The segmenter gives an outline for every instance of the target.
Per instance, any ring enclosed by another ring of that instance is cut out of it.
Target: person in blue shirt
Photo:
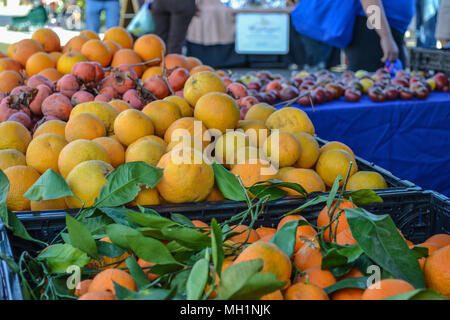
[[[359,70],[376,71],[378,68],[383,67],[386,61],[394,62],[399,58],[405,67],[406,57],[404,46],[404,35],[414,15],[415,7],[415,0],[360,0],[361,8],[356,18],[353,33],[353,38],[349,45],[344,49],[349,63],[349,69],[354,71]],[[372,15],[371,6],[377,6],[379,9],[379,28],[370,29],[367,24],[366,11],[369,15],[369,21],[376,17]]]

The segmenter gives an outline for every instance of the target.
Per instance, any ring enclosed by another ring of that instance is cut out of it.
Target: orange
[[[347,288],[339,290],[338,290],[332,293],[331,295],[331,299],[334,300],[361,300],[364,291],[363,289],[355,288]]]
[[[191,136],[196,138],[200,141],[202,141],[204,135],[207,131],[206,127],[200,122],[196,122],[193,117],[183,117],[173,122],[167,129],[164,135],[164,141],[168,144],[174,141],[179,141],[185,136]],[[203,142],[208,143],[208,140]],[[197,124],[198,128],[195,127]]]
[[[292,270],[291,262],[288,256],[280,249],[276,245],[272,243],[268,242],[257,241],[247,247],[241,252],[233,263],[236,264],[244,261],[248,261],[258,259],[263,259],[263,267],[261,271],[262,273],[269,272],[273,273],[279,280],[287,282],[287,286],[289,283]]]
[[[12,58],[22,64],[22,66],[25,66],[28,59],[34,54],[38,52],[43,51],[43,48],[39,42],[35,40],[31,39],[23,39],[16,43],[13,48],[12,53]]]
[[[22,65],[18,62],[8,57],[2,57],[4,58],[0,58],[0,72],[7,70],[14,70],[12,71],[20,72],[21,69],[22,71]]]
[[[83,54],[76,52],[69,52],[71,53],[66,53],[61,56],[57,63],[57,67],[56,67],[59,72],[63,74],[70,74],[73,66],[74,65],[78,62],[82,62],[88,60]]]
[[[149,281],[154,281],[157,277],[158,279],[158,275],[150,272],[149,267],[151,267],[155,265],[154,263],[148,262],[140,258],[139,258],[137,263],[143,270],[147,277]],[[145,269],[146,268],[148,269]]]
[[[207,198],[205,200],[206,202],[210,202],[217,201],[225,200],[224,196],[223,195],[219,189],[215,186],[214,186]]]
[[[232,232],[241,233],[230,238],[228,239],[236,243],[242,243],[247,240],[247,243],[253,243],[259,240],[259,236],[257,232],[253,229],[249,228],[248,226],[244,225],[240,224],[242,225],[234,225],[230,226]]]
[[[58,172],[58,161],[59,155],[62,149],[66,146],[67,142],[65,139],[58,135],[53,133],[49,133],[40,135],[36,138],[31,141],[27,149],[26,157],[27,165],[37,170],[41,175],[49,169],[51,169]]]
[[[124,111],[132,108],[130,104],[125,101],[117,99],[107,102],[117,111],[118,115],[119,114]]]
[[[249,162],[245,163],[239,163],[233,166],[231,171],[234,175],[238,175],[242,181],[243,185],[246,187],[250,187],[255,184],[255,183],[272,179],[276,179],[277,177],[276,171],[270,165],[265,163],[260,160],[256,160],[256,163]]]
[[[7,208],[12,211],[23,211],[30,210],[30,201],[23,196],[30,187],[38,180],[40,176],[38,172],[34,169],[30,167],[20,165],[10,167],[4,170],[4,173],[7,177],[10,183],[9,192],[7,196]]]
[[[103,43],[103,42],[99,40],[92,39],[83,44],[81,49],[81,53],[88,58],[89,61],[94,61],[100,63],[103,67],[107,67],[110,64],[112,57],[111,51],[108,46]]]
[[[236,128],[240,118],[239,107],[233,98],[226,94],[218,92],[211,92],[201,96],[195,105],[194,114],[195,119],[202,121],[205,126],[209,129],[216,129],[223,133],[225,133],[227,129],[232,129]]]
[[[296,134],[294,133],[303,132],[308,133],[314,136],[315,128],[307,114],[303,110],[293,107],[285,107],[274,112],[270,114],[266,121],[266,126],[270,129],[280,129],[278,130]]]
[[[302,132],[298,132],[300,133],[295,133],[295,135],[302,147],[302,153],[300,157],[294,166],[298,168],[304,168],[308,169],[313,167],[317,161],[319,157],[320,152],[319,151],[319,145],[316,139],[312,135]]]
[[[0,170],[4,170],[9,167],[20,165],[26,165],[26,159],[24,155],[25,154],[23,154],[17,150],[13,149],[2,149],[4,150],[0,150]]]
[[[369,171],[359,171],[352,175],[348,180],[346,187],[346,191],[354,191],[362,189],[383,189],[388,187],[386,182],[382,175],[377,172]]]
[[[424,274],[427,286],[428,287],[436,291],[450,300],[450,245],[441,248],[432,253],[426,260],[424,268]]]
[[[154,65],[158,65],[162,62],[162,57],[166,52],[166,47],[164,41],[158,36],[154,34],[146,34],[139,37],[135,42],[133,48],[139,55],[143,61],[148,61],[156,59],[160,59],[160,61],[147,65],[149,66]]]
[[[111,40],[104,40],[103,42],[110,50],[112,57],[118,50],[122,49],[122,46],[115,41]]]
[[[360,300],[380,300],[403,293],[409,292],[414,290],[414,287],[406,281],[398,279],[384,279],[369,286],[364,292]]]
[[[323,180],[328,187],[332,187],[339,173],[343,178],[340,182],[340,186],[342,186],[347,175],[350,166],[350,162],[353,161],[349,176],[351,177],[353,175],[358,171],[358,167],[352,156],[347,151],[339,149],[332,149],[322,153],[319,158],[316,164],[316,170]]]
[[[51,200],[31,201],[30,202],[30,206],[32,211],[40,211],[55,210],[59,210],[66,209],[67,207],[65,200],[65,198],[58,198],[60,199]]]
[[[109,137],[100,137],[92,140],[100,145],[105,149],[108,154],[111,161],[111,165],[115,168],[116,168],[121,165],[125,162],[125,152],[124,148],[121,144],[120,142],[113,138]]]
[[[295,243],[294,253],[301,249],[307,241],[313,241],[314,237],[316,234],[316,232],[314,228],[308,225],[305,225],[297,227],[296,234],[296,245]],[[277,230],[280,230],[284,224],[291,221],[300,220],[306,221],[306,219],[299,215],[289,215],[281,219],[277,227]]]
[[[313,245],[305,245],[299,250],[295,254],[294,259],[294,263],[297,268],[301,271],[303,271],[313,267],[321,267],[322,260],[323,256],[317,243]]]
[[[193,68],[189,70],[191,75],[201,72],[207,71],[210,72],[215,72],[214,68],[210,67],[212,66],[204,65],[198,65],[200,66],[193,67]]]
[[[106,135],[106,130],[102,120],[95,115],[88,113],[81,113],[77,115],[70,118],[65,128],[65,137],[68,142],[74,141],[78,139],[83,139],[92,140],[96,138],[103,137]]]
[[[81,296],[88,292],[88,289],[92,281],[91,279],[87,279],[87,280],[80,281],[77,285],[75,291],[75,295],[77,296]]]
[[[313,284],[308,284],[300,282],[293,285],[289,287],[286,291],[284,295],[286,300],[329,300],[328,296],[325,291],[321,288]]]
[[[80,32],[80,35],[84,35],[85,36],[89,39],[95,39],[100,40],[100,39],[97,33],[93,31],[89,30],[84,30]]]
[[[113,258],[106,256],[101,256],[99,260],[92,260],[88,266],[91,268],[98,270],[103,270],[113,268],[127,268],[125,260],[126,259],[131,256],[128,252],[125,253],[117,257]],[[109,237],[107,236],[102,238],[98,241],[108,242],[106,243],[112,243]]]
[[[193,113],[192,109],[185,99],[182,98],[178,96],[169,96],[165,98],[162,100],[168,101],[174,103],[179,107],[181,114],[182,117],[192,117]]]
[[[241,163],[246,163],[247,157],[249,164],[251,159],[256,164],[257,155],[257,151],[252,154],[245,148],[249,146],[249,138],[241,131],[227,131],[225,134],[216,139],[215,146],[215,157],[218,163],[221,163],[227,167],[231,167],[236,164]]]
[[[88,292],[79,297],[78,300],[115,300],[115,296],[110,292],[109,291],[99,290],[100,291]]]
[[[112,59],[111,64],[112,67],[116,67],[122,64],[126,64],[131,65],[138,64],[143,62],[141,58],[136,52],[131,49],[127,49],[125,48],[117,51],[114,55]],[[135,71],[138,77],[141,77],[145,69],[145,67],[140,65],[141,66],[132,66]]]
[[[157,183],[157,188],[161,196],[167,201],[172,203],[195,202],[199,202],[205,200],[210,193],[214,185],[214,173],[211,165],[206,163],[202,153],[194,149],[186,148],[182,149],[176,149],[165,155],[169,156],[165,160],[161,159],[157,166],[164,169],[162,179]]]
[[[141,186],[141,189],[135,199],[128,204],[131,206],[135,206],[139,205],[144,206],[159,205],[161,202],[159,194],[156,188],[152,189],[153,188],[146,188],[145,186]]]
[[[176,104],[168,101],[160,100],[150,102],[150,103],[146,105],[142,111],[145,114],[150,118],[155,130],[155,134],[160,137],[164,137],[166,131],[172,123],[181,118],[181,114],[180,110]]]
[[[168,152],[170,150],[167,150],[168,144],[160,137],[153,135],[147,135],[135,141],[135,143],[137,143],[144,140],[147,140],[155,142],[159,144],[163,147],[163,150]]]
[[[331,228],[333,235],[338,234],[344,230],[349,228],[349,226],[345,215],[345,211],[341,211],[339,214],[339,211],[348,208],[352,208],[357,206],[351,203],[353,202],[347,201],[342,199],[339,204],[339,207],[335,211],[332,217],[335,221],[331,224]],[[334,201],[329,213],[328,212],[328,206],[326,205],[321,211],[317,219],[317,227],[323,227],[329,225],[331,220],[330,219],[329,214],[331,214],[336,205],[336,201]],[[331,241],[330,236],[330,227],[328,227],[323,234],[325,241]],[[336,219],[338,213],[340,217]],[[335,228],[337,223],[337,229]]]
[[[100,160],[110,164],[110,159],[105,149],[99,144],[95,142],[88,140],[82,139],[78,139],[67,144],[61,151],[58,160],[58,166],[60,174],[65,178],[66,178],[73,168],[79,164],[85,161],[90,160]]]
[[[48,53],[52,56],[56,63],[63,54],[62,52],[58,51],[51,51],[53,52]]]
[[[202,64],[201,60],[195,57],[186,57],[188,70],[190,71],[191,70],[195,67]]]
[[[247,120],[257,120],[261,121],[265,123],[267,119],[272,113],[276,111],[276,108],[266,103],[259,103],[250,107],[244,119]]]
[[[192,106],[196,106],[197,101],[204,95],[211,92],[215,92],[226,93],[226,88],[225,84],[221,78],[213,72],[204,71],[206,72],[200,72],[190,76],[186,82],[184,88],[184,99]]]
[[[90,39],[84,35],[80,34],[80,35],[75,36],[69,40],[66,44],[63,49],[63,53],[69,53],[76,52],[80,53],[83,45],[86,42]]]
[[[118,113],[111,105],[105,102],[99,101],[90,101],[92,102],[87,102],[79,104],[74,107],[71,112],[70,117],[71,118],[81,113],[88,113],[92,114],[96,116],[102,120],[106,130],[107,135],[113,134],[114,130],[114,121]]]
[[[129,109],[120,113],[116,118],[114,122],[114,132],[117,138],[122,144],[127,146],[131,144],[140,138],[149,135],[153,135],[155,129],[152,121],[145,113],[135,109]]]
[[[65,130],[66,122],[65,122],[61,120],[51,120],[45,122],[38,126],[38,127],[34,133],[33,138],[35,138],[42,134],[47,133],[54,133],[59,135],[65,139]]]
[[[58,35],[52,30],[47,28],[43,28],[36,30],[32,35],[32,39],[38,41],[46,52],[59,51],[61,50],[60,39]]]
[[[324,289],[336,283],[336,279],[335,278],[331,272],[327,270],[322,270],[321,267],[313,267],[308,269],[304,270],[305,275],[296,279],[296,283],[298,282],[309,283],[313,284],[323,289]]]
[[[60,79],[60,78],[64,75],[55,68],[48,68],[41,70],[38,74],[43,76],[50,80],[50,81],[54,82]]]
[[[429,256],[434,252],[439,249],[439,247],[433,244],[424,242],[426,243],[417,244],[420,246],[426,247],[428,250],[428,256]],[[423,271],[426,259],[428,258],[424,257],[418,259],[420,266],[422,270]],[[407,244],[411,248],[415,247],[414,246],[413,244],[411,245]]]
[[[430,243],[436,246],[440,247],[444,247],[450,245],[450,235],[446,234],[437,234],[432,236],[425,241],[425,243]]]
[[[271,293],[265,295],[260,298],[260,300],[284,300],[283,295],[280,290],[278,290]]]
[[[106,176],[115,169],[108,163],[98,160],[89,160],[80,163],[73,168],[67,176],[66,179],[67,183],[75,196],[79,198],[71,197],[66,197],[66,203],[69,208],[81,208],[82,202],[78,198],[83,201],[85,207],[91,207],[94,203],[96,198],[99,196],[100,190],[107,183]],[[82,141],[81,139],[76,141]]]
[[[7,70],[0,72],[0,92],[3,92],[8,93],[13,90],[16,86],[22,85],[23,81],[22,77],[18,72],[11,70]]]
[[[188,67],[187,61],[186,57],[180,54],[173,53],[165,56],[165,64],[166,68],[170,70],[172,69],[179,68],[183,68],[187,69]]]
[[[354,153],[350,147],[345,144],[341,142],[335,141],[331,141],[329,142],[328,142],[320,148],[320,152],[321,154],[325,152],[326,151],[334,149],[343,150],[347,151],[354,159],[355,157]]]
[[[358,244],[354,238],[353,237],[350,228],[347,228],[337,234],[336,239],[336,243],[340,245],[356,245]]]
[[[255,230],[259,237],[261,238],[268,235],[274,235],[277,231],[277,229],[268,227],[260,227]]]
[[[300,169],[296,169],[284,170],[285,169],[280,170],[278,175],[282,181],[287,182],[296,183],[300,185],[304,188],[307,193],[318,192],[324,192],[326,191],[324,182],[316,172],[310,169]],[[296,196],[301,194],[291,189],[285,188],[289,195]]]
[[[112,40],[116,42],[123,48],[127,49],[131,49],[133,46],[133,37],[125,28],[117,26],[115,27],[110,28],[105,32],[103,40]]]
[[[163,155],[164,154],[164,150],[162,146],[156,142],[148,140],[140,140],[142,141],[137,141],[128,146],[126,150],[125,157],[125,162],[134,162],[141,161],[146,163],[152,166],[156,166]]]
[[[102,271],[95,276],[89,288],[89,292],[91,292],[103,290],[111,292],[113,294],[115,294],[114,284],[113,281],[125,288],[132,291],[137,291],[137,286],[134,280],[130,274],[126,272],[119,269],[109,269]]]
[[[155,76],[159,76],[163,74],[163,69],[159,66],[153,66],[146,69],[141,78],[144,83],[146,80]]]
[[[297,162],[300,157],[302,153],[302,149],[301,145],[297,139],[293,134],[287,132],[283,132],[279,132],[273,133],[264,141],[263,148],[265,154],[271,159],[272,163],[278,164],[280,168],[292,166]]]
[[[21,123],[14,121],[6,121],[0,124],[0,150],[7,149],[13,149],[17,150],[23,154],[25,154],[29,144],[31,141],[31,137],[30,133]]]

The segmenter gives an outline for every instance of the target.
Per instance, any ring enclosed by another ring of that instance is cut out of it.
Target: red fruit
[[[119,94],[123,94],[130,89],[134,89],[139,79],[134,69],[128,65],[123,64],[111,69],[112,86]]]
[[[31,94],[32,90],[33,89],[25,85],[23,85],[21,86],[15,87],[10,93],[10,95],[15,95],[20,96],[22,93],[27,94]]]
[[[69,119],[70,113],[72,109],[72,104],[68,97],[60,93],[54,93],[46,98],[43,102],[41,107],[42,113],[46,116],[53,116],[58,118],[61,120],[66,121]]]
[[[278,98],[276,94],[272,92],[264,92],[266,93],[262,93],[264,99],[266,103],[270,104],[270,105],[274,104],[277,100],[277,98]]]
[[[114,85],[114,80],[111,76],[107,76],[105,77],[104,77],[102,81],[100,83],[100,88],[113,87]]]
[[[184,91],[182,90],[178,90],[180,91],[176,91],[175,94],[175,95],[180,97],[183,98],[184,98]]]
[[[119,93],[117,91],[114,87],[103,87],[99,92],[99,94],[103,94],[108,96],[112,99],[118,98],[119,97]]]
[[[402,100],[409,100],[413,99],[414,95],[414,93],[411,89],[407,88],[402,88],[400,89],[400,93],[399,95]]]
[[[292,80],[294,84],[298,87],[300,87],[301,86],[303,82],[303,78],[296,78],[298,77],[292,79]]]
[[[436,90],[442,91],[445,87],[449,85],[449,83],[448,79],[446,75],[442,73],[437,73],[433,78],[436,84]]]
[[[240,120],[244,120],[246,115],[250,108],[251,107],[244,107],[240,109]]]
[[[369,97],[372,101],[377,102],[382,102],[386,100],[386,95],[384,91],[381,87],[377,86],[373,86],[369,89],[368,94]]]
[[[249,108],[254,105],[258,103],[258,100],[254,97],[250,96],[246,96],[236,101],[241,108],[243,107],[247,107]]]
[[[54,84],[53,86],[53,82],[48,79],[44,76],[38,74],[30,77],[27,81],[27,86],[31,88],[38,88],[36,87],[42,84],[46,85],[51,89],[53,90]]]
[[[78,91],[72,95],[71,100],[72,105],[75,106],[82,103],[87,102],[94,101],[94,95],[86,91],[82,90],[80,91]]]
[[[105,94],[99,94],[95,97],[94,101],[99,101],[108,102],[112,100],[113,99],[109,96]]]
[[[450,90],[450,86],[448,85],[447,85],[442,88],[442,92],[448,93]]]
[[[73,94],[79,90],[80,88],[79,81],[78,83],[77,77],[71,74],[66,74],[57,81],[56,86],[56,90],[63,94],[69,98],[71,98]]]
[[[299,90],[295,87],[291,85],[288,85],[281,90],[279,94],[281,100],[285,101],[293,99],[299,96]]]
[[[233,83],[232,83],[227,86],[227,93],[235,99],[239,99],[245,97],[249,95],[249,93],[246,87],[242,84],[235,82]]]
[[[233,83],[232,79],[228,77],[222,77],[222,79],[224,82],[226,86],[232,83]]]
[[[42,115],[42,112],[41,107],[42,103],[46,98],[52,94],[52,90],[47,86],[45,84],[41,84],[40,86],[39,84],[35,90],[37,90],[37,92],[34,97],[29,106],[32,113],[36,115]]]
[[[344,95],[346,100],[350,102],[358,102],[361,98],[362,95],[361,92],[352,87],[346,89]]]
[[[426,99],[429,95],[429,90],[424,86],[418,86],[414,91],[415,96],[419,99],[422,100]]]
[[[282,83],[278,80],[272,80],[274,81],[270,81],[266,86],[266,92],[274,91],[278,92],[277,93],[281,91],[283,87],[282,88]]]
[[[386,98],[388,100],[396,100],[399,96],[399,91],[396,87],[392,86],[388,86],[385,90]]]
[[[261,88],[261,83],[254,81],[247,83],[246,87],[250,90],[254,90],[259,91]]]
[[[335,94],[337,94],[333,91],[329,89],[325,89],[325,95],[326,99],[324,100],[328,101],[331,101],[335,99]]]
[[[17,109],[13,109],[9,107],[8,97],[5,97],[0,103],[0,122],[3,122],[8,120],[10,116],[18,111]]]
[[[8,119],[8,121],[14,121],[18,122],[22,124],[28,129],[30,130],[32,127],[32,122],[30,116],[24,112],[20,111],[19,112],[13,113]]]
[[[99,83],[104,77],[104,71],[102,67],[99,63],[95,62],[78,62],[72,67],[71,74],[77,77],[86,83],[92,82]]]
[[[122,99],[127,102],[134,108],[140,110],[142,110],[145,104],[143,100],[139,97],[137,90],[133,89],[130,89],[124,93]]]
[[[270,72],[266,71],[258,71],[260,72],[256,73],[256,77],[258,77],[260,79],[265,79],[270,80],[274,79],[273,75]],[[252,75],[249,71],[248,75]]]
[[[396,78],[391,81],[392,84],[404,87],[409,87],[409,81],[405,78]]]
[[[162,99],[166,97],[170,94],[170,91],[165,81],[159,76],[153,76],[145,81],[144,84],[144,88],[146,89],[155,95],[158,99]]]
[[[172,71],[168,77],[168,80],[171,86],[174,91],[178,91],[182,89],[183,88],[185,83],[189,77],[189,72],[187,69],[183,68],[177,68],[173,71]]]
[[[312,93],[313,100],[315,104],[321,104],[325,102],[326,100],[326,93],[324,88],[320,87],[319,87],[315,89],[314,90]]]
[[[297,104],[298,103],[302,106],[312,106],[313,98],[308,96],[304,96],[300,98],[297,100]]]

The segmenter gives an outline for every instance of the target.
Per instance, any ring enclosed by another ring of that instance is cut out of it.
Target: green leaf
[[[12,272],[17,273],[19,272],[19,267],[12,257],[8,256],[4,253],[1,250],[0,252],[0,260],[1,260],[5,261],[9,268],[10,268]]]
[[[107,176],[108,183],[100,189],[100,194],[94,205],[96,207],[102,206],[107,207],[114,207],[126,204],[133,200],[137,195],[140,190],[139,185],[143,185],[153,188],[158,182],[161,179],[163,170],[149,165],[143,162],[130,162],[122,165],[117,168]]]
[[[282,288],[286,285],[286,282],[278,279],[275,274],[270,272],[260,273],[260,272],[253,275],[245,284],[240,290],[230,297],[230,299],[235,300],[256,300],[260,299],[263,295],[271,293]]]
[[[150,282],[147,277],[146,275],[139,265],[134,257],[128,257],[125,261],[131,275],[135,281],[139,289],[141,289],[148,285]]]
[[[328,208],[332,208],[332,204],[335,199],[337,192],[339,189],[340,183],[343,179],[342,175],[338,174],[338,175],[335,180],[332,187],[327,199],[327,206]]]
[[[187,300],[197,300],[201,298],[203,294],[208,280],[209,274],[209,261],[206,259],[199,259],[194,265],[187,280],[186,287]]]
[[[148,262],[151,262],[156,264],[163,263],[176,263],[176,261],[171,254],[167,248],[158,240],[140,235],[141,236],[127,236],[128,241],[132,250],[135,252],[138,257]]]
[[[48,200],[52,200],[61,198],[69,196],[74,196],[72,192],[65,179],[58,173],[52,170],[53,169],[48,169],[27,191],[23,196],[28,199],[33,201]]]
[[[357,288],[365,290],[367,287],[367,283],[368,277],[358,277],[354,278],[349,278],[341,280],[330,286],[324,289],[327,294],[330,294],[341,289],[348,288]]]
[[[82,268],[88,264],[91,260],[88,255],[84,252],[68,244],[57,244],[49,247],[36,258],[42,261],[46,261],[51,273],[66,273],[67,267],[74,265],[78,266]]]
[[[74,218],[67,214],[66,215],[66,223],[70,239],[71,245],[87,253],[93,258],[98,258],[97,250],[97,246],[94,239],[88,229],[80,222]]]
[[[108,236],[113,244],[114,244],[125,250],[131,250],[131,247],[128,241],[128,236],[142,236],[140,232],[130,227],[119,224],[111,224],[106,227],[106,231]]]
[[[353,262],[361,256],[364,252],[360,246],[352,246],[340,247],[337,246],[327,251],[322,260],[322,266],[321,264],[322,269],[328,270],[332,270],[334,268],[343,266],[349,264]]]
[[[206,235],[197,229],[196,229],[174,225],[175,226],[170,226],[164,227],[161,231],[164,236],[169,239],[177,241],[184,246],[195,249],[202,249],[206,247],[210,246],[211,242],[210,238]]]
[[[221,276],[222,267],[224,259],[223,240],[223,235],[222,230],[217,222],[217,221],[214,217],[211,222],[211,239],[212,257],[216,272],[219,277]]]
[[[120,285],[113,280],[112,280],[114,285],[115,295],[117,300],[123,300],[132,299],[136,293],[137,292],[128,289]]]
[[[138,226],[128,222],[129,217],[128,213],[129,209],[122,207],[113,208],[109,208],[103,207],[104,208],[99,208],[100,211],[104,213],[104,214],[115,222],[115,223],[124,225],[130,227],[135,228]]]
[[[186,226],[195,228],[195,226],[189,218],[188,219],[185,215],[173,213],[170,216],[172,221],[173,221],[179,224]]]
[[[328,196],[318,196],[314,198],[295,209],[285,214],[284,216],[286,216],[298,213],[305,209],[305,208],[316,205],[322,203],[326,202],[328,198]]]
[[[396,278],[405,280],[417,288],[425,288],[425,280],[418,261],[416,257],[411,251],[405,241],[399,233],[394,223],[389,215],[374,215],[361,208],[344,210],[353,236],[359,245],[370,258],[377,264],[388,271]]]
[[[238,179],[231,172],[227,170],[221,165],[215,162],[214,161],[212,165],[214,171],[215,181],[217,186],[225,198],[230,200],[239,201],[244,201],[247,199],[246,196],[247,190],[243,188]]]
[[[272,185],[255,185],[251,187],[250,186],[249,190],[255,197],[260,199],[266,196],[270,196],[269,201],[273,201],[278,200],[285,197],[287,195],[287,191],[281,189],[276,186]]]
[[[297,238],[297,230],[299,222],[298,220],[293,220],[295,221],[290,221],[284,224],[273,236],[270,241],[276,245],[289,257],[291,257],[294,251]]]
[[[98,241],[97,244],[98,255],[112,258],[116,258],[126,253],[126,251],[114,244],[106,241]]]
[[[383,199],[373,190],[365,189],[355,191],[351,192],[345,192],[343,196],[347,199],[351,198],[354,203],[358,205],[363,205],[379,203],[383,203]]]
[[[263,266],[263,259],[257,259],[255,260],[246,261],[231,265],[225,269],[220,280],[220,286],[217,293],[218,299],[223,300],[229,299],[231,297],[244,287],[251,277],[253,276],[261,270]]]
[[[427,257],[429,254],[428,248],[426,247],[421,246],[419,245],[415,245],[411,250],[412,252],[416,257],[418,259],[425,257]]]
[[[127,222],[128,221],[133,224],[139,225],[145,227],[149,227],[157,229],[161,229],[168,226],[176,225],[177,223],[167,218],[161,217],[161,216],[148,213],[143,213],[130,210],[127,210],[126,213],[128,216]]]
[[[422,288],[423,289],[418,289],[408,292],[389,297],[388,297],[383,300],[448,300],[445,297],[430,289],[426,289]]]

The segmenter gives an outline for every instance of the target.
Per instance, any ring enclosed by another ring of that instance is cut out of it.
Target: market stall
[[[313,111],[311,107],[302,107],[298,104],[292,105],[306,111],[316,126],[316,133],[325,139],[342,141],[352,147],[360,156],[377,164],[400,176],[417,184],[426,189],[436,190],[450,196],[450,173],[447,167],[450,160],[450,137],[449,123],[450,119],[450,93],[433,93],[424,101],[415,99],[410,101],[403,101],[399,100],[380,103],[372,102],[366,95],[357,103],[348,102],[343,99],[316,106]]]

